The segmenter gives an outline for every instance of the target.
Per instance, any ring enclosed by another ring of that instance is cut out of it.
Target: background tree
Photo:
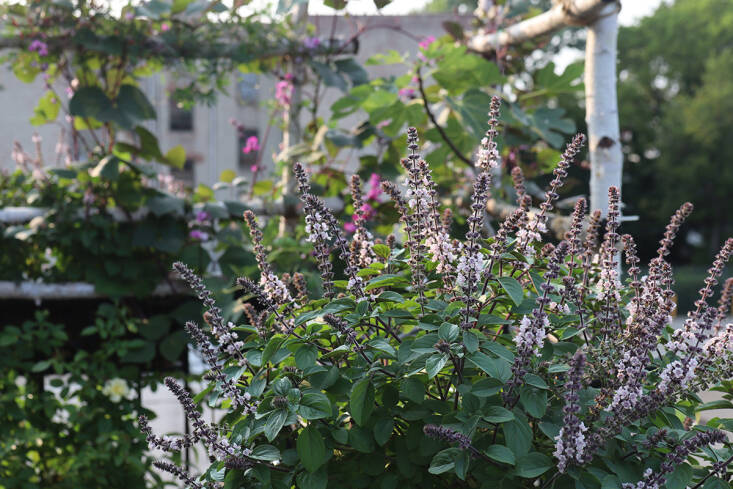
[[[619,37],[620,78],[619,101],[626,164],[625,173],[625,201],[628,205],[626,214],[637,214],[662,222],[680,199],[694,202],[696,209],[690,219],[690,227],[704,235],[706,244],[696,255],[689,247],[683,248],[676,259],[695,260],[717,246],[731,230],[730,215],[733,205],[728,197],[733,181],[733,168],[726,159],[733,153],[733,142],[730,138],[733,121],[733,14],[727,0],[678,0],[670,5],[663,5],[651,16],[643,19],[637,26],[622,28]],[[655,226],[629,224],[628,231],[646,235],[640,242],[640,253],[645,254],[652,252],[656,236],[649,234]]]

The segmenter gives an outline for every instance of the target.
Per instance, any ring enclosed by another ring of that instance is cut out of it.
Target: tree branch
[[[465,157],[448,136],[438,122],[429,107],[429,103],[424,88],[423,80],[419,66],[416,70],[416,74],[418,82],[418,86],[427,116],[438,131],[442,138],[456,156],[471,167],[475,166],[469,158]]]
[[[468,48],[474,51],[484,53],[493,52],[499,47],[518,44],[531,39],[548,34],[567,26],[578,26],[587,25],[595,21],[602,13],[602,9],[607,5],[617,3],[613,0],[559,0],[548,11],[493,33],[479,34],[469,39],[467,44]]]

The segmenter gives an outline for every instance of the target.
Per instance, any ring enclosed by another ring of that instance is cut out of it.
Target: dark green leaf
[[[182,331],[177,331],[164,339],[160,344],[160,352],[168,361],[174,362],[179,360],[186,347],[188,336]]]
[[[515,416],[516,419],[502,424],[502,429],[505,436],[506,444],[517,457],[528,453],[532,443],[532,430],[526,420],[520,418]]]
[[[112,103],[105,93],[98,87],[86,87],[78,88],[69,102],[69,111],[71,115],[86,118],[97,118],[102,112],[112,108]]]
[[[156,114],[155,109],[148,100],[146,96],[140,89],[133,85],[127,84],[122,84],[117,97],[117,104],[120,110],[129,118],[136,123],[149,119],[156,119]]]
[[[515,458],[514,454],[510,449],[503,445],[491,445],[484,453],[490,458],[499,462],[504,463],[511,465],[515,465]]]
[[[302,430],[298,436],[296,444],[298,454],[303,465],[309,472],[314,472],[327,461],[327,456],[325,444],[322,436],[314,425],[310,424]]]
[[[427,358],[426,363],[426,369],[429,380],[436,376],[445,365],[448,359],[447,355],[443,354],[437,354]]]
[[[549,388],[545,381],[540,377],[531,373],[525,374],[525,383],[540,389],[549,389]]]
[[[344,59],[336,60],[334,64],[338,72],[346,75],[351,81],[353,86],[356,86],[368,83],[369,79],[368,74],[361,65],[352,58],[346,58]]]
[[[100,160],[100,162],[88,173],[93,177],[100,177],[107,180],[113,181],[117,180],[119,173],[119,166],[120,160],[116,157],[112,155],[109,155]]]
[[[303,370],[314,365],[316,362],[318,352],[315,346],[311,345],[303,345],[295,352],[294,356],[296,364],[299,369]]]
[[[537,452],[531,452],[519,458],[516,463],[516,473],[519,477],[526,478],[534,478],[543,474],[553,466],[552,460],[544,454]]]
[[[284,424],[288,416],[288,409],[278,409],[269,414],[266,422],[264,431],[266,438],[270,441],[274,440],[277,435],[280,431]]]
[[[312,420],[326,418],[331,415],[331,404],[327,396],[321,393],[307,393],[302,396],[298,409],[298,413],[306,420]]]
[[[280,348],[285,339],[282,335],[274,335],[268,342],[262,353],[262,365],[265,365]]]
[[[526,412],[535,418],[542,418],[547,410],[547,393],[546,391],[527,386],[522,386],[520,389],[520,401]]]
[[[328,476],[325,467],[313,473],[307,471],[299,473],[296,478],[298,489],[325,489],[328,482]]]
[[[494,405],[495,406],[489,406],[484,409],[484,419],[491,423],[502,423],[514,420],[515,418],[514,414],[510,411],[503,407]]]
[[[504,289],[508,294],[514,303],[518,306],[522,303],[523,299],[523,289],[517,280],[512,277],[501,277],[497,279],[501,284]]]
[[[454,457],[458,454],[459,450],[456,448],[448,448],[437,453],[431,461],[428,472],[432,474],[441,474],[452,470],[455,466]]]
[[[456,340],[461,330],[454,324],[445,322],[439,327],[438,334],[440,338],[450,343]]]
[[[381,446],[385,445],[390,438],[394,427],[394,422],[393,418],[381,418],[376,421],[374,428],[374,437],[377,443]]]
[[[279,450],[275,447],[271,445],[267,444],[262,444],[255,447],[250,457],[256,460],[267,461],[271,462],[280,460],[280,454]]]
[[[712,477],[707,480],[703,486],[703,489],[730,489],[730,485],[723,480],[718,477]]]
[[[490,376],[503,382],[506,382],[511,376],[511,371],[508,363],[506,360],[499,358],[493,358],[481,352],[476,352],[466,357],[470,362],[485,372]]]
[[[400,393],[406,398],[414,402],[421,403],[423,402],[425,394],[425,385],[416,377],[409,377],[401,382]]]
[[[484,378],[472,385],[471,392],[474,395],[478,397],[489,397],[496,394],[502,390],[503,384],[502,382],[496,379],[490,378]]]
[[[463,331],[463,343],[468,353],[474,353],[478,351],[479,345],[479,341],[477,335],[469,331]]]
[[[693,471],[690,465],[686,463],[682,463],[676,467],[674,471],[667,477],[666,488],[669,489],[685,489],[689,485],[693,478]]]
[[[177,197],[166,195],[161,195],[150,198],[146,203],[146,206],[151,210],[154,215],[159,216],[167,214],[175,214],[182,215],[184,210],[185,203],[183,199]]]
[[[375,395],[373,386],[369,378],[364,378],[353,385],[349,402],[351,415],[355,422],[360,426],[365,425],[374,408]]]
[[[492,353],[506,360],[511,363],[514,361],[514,354],[504,346],[496,342],[489,341],[484,343],[484,348],[488,350]]]

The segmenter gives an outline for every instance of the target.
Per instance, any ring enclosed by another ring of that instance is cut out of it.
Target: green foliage
[[[651,278],[639,283],[637,270],[625,285],[606,279],[615,272],[618,202],[616,190],[602,246],[580,240],[584,211],[578,206],[569,238],[553,248],[526,236],[543,223],[542,215],[529,217],[521,209],[513,227],[508,219],[498,236],[487,238],[469,231],[465,242],[446,243],[457,256],[443,259],[429,243],[445,229],[431,198],[413,198],[432,188],[431,176],[417,156],[414,164],[409,161],[411,201],[401,203],[406,243],[376,244],[357,229],[351,244],[342,244],[338,225],[323,224],[347,265],[331,296],[295,297],[288,284],[271,275],[259,285],[246,279],[237,280],[264,315],[249,314],[244,324],[211,323],[212,342],[200,331],[200,347],[219,354],[209,362],[215,373],[221,361],[236,374],[233,385],[214,379],[198,398],[224,410],[222,424],[204,428],[218,433],[226,425],[231,455],[221,455],[198,480],[205,482],[237,477],[230,487],[319,488],[364,487],[579,488],[602,489],[643,480],[647,471],[662,471],[668,489],[703,485],[729,487],[730,467],[715,479],[707,467],[714,462],[733,460],[733,447],[721,432],[719,446],[695,446],[693,438],[706,431],[731,429],[731,419],[715,418],[690,428],[700,411],[731,407],[733,354],[727,346],[715,354],[710,348],[718,340],[729,346],[731,330],[724,331],[713,308],[691,318],[696,325],[675,333],[667,320],[673,304],[667,290],[672,272],[662,257],[654,262]],[[558,465],[563,453],[557,440],[575,447],[574,425],[583,441],[583,459],[569,456],[567,468]],[[480,229],[484,216],[480,185],[489,177],[483,172],[477,179],[471,229]],[[312,233],[315,225],[330,222],[308,193],[303,199]],[[611,399],[638,378],[640,397],[628,407]],[[662,388],[677,368],[692,368],[694,380]],[[715,283],[733,249],[730,239],[721,257],[706,284]],[[704,405],[696,392],[710,388],[720,393],[723,400]],[[249,394],[244,411],[229,404],[232,391]],[[482,259],[473,279],[465,269],[475,255]],[[372,259],[355,267],[365,245],[375,252]],[[631,373],[630,356],[644,365],[643,372]],[[546,208],[558,198],[553,189],[547,193]],[[677,460],[670,456],[687,446],[690,450]],[[299,184],[305,189],[302,167],[298,167]],[[662,428],[664,437],[650,442]],[[231,334],[238,334],[232,351]],[[263,272],[271,265],[260,262]]]
[[[143,325],[128,316],[125,310],[117,305],[108,304],[100,306],[95,324],[86,328],[82,333],[84,342],[93,341],[99,347],[92,349],[69,349],[69,333],[64,325],[49,322],[47,313],[40,311],[31,319],[18,326],[5,325],[0,333],[0,441],[0,488],[45,488],[74,489],[82,487],[139,488],[164,486],[160,478],[151,471],[152,458],[148,456],[145,438],[136,427],[136,414],[151,413],[139,407],[133,390],[155,382],[153,377],[142,378],[140,369],[131,355],[140,346],[132,334]]]
[[[565,138],[575,131],[575,125],[562,108],[549,108],[550,102],[560,97],[575,97],[581,89],[582,63],[571,64],[561,74],[555,74],[555,65],[547,62],[543,68],[524,73],[525,67],[517,67],[522,77],[506,77],[500,70],[501,64],[467,51],[465,47],[445,36],[420,49],[419,59],[415,60],[395,51],[373,55],[366,65],[405,65],[405,75],[379,78],[354,87],[331,106],[331,120],[325,124],[329,129],[325,134],[325,154],[309,151],[305,162],[328,165],[329,161],[355,149],[361,150],[359,174],[366,177],[375,172],[385,178],[392,178],[399,174],[399,156],[404,140],[402,135],[407,126],[416,127],[428,143],[426,159],[432,166],[437,185],[442,188],[455,207],[467,203],[470,185],[466,168],[473,165],[476,141],[482,138],[486,127],[485,108],[489,105],[490,97],[510,85],[517,102],[506,101],[501,118],[506,133],[500,150],[508,169],[520,165],[529,178],[549,173]],[[496,197],[514,200],[514,194],[507,174],[497,191]],[[338,127],[343,119],[356,114],[363,120],[350,131]],[[323,173],[332,174],[332,168],[323,168]]]

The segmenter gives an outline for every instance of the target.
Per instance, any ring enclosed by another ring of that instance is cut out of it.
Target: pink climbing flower
[[[251,136],[247,138],[246,143],[243,149],[242,148],[243,153],[247,154],[261,150],[257,136]]]
[[[162,23],[160,29],[163,32],[168,32],[166,31],[170,30],[170,25],[166,23]]]
[[[432,35],[425,38],[420,42],[418,44],[420,48],[425,49],[429,47],[436,40],[435,36],[432,36]]]
[[[399,97],[404,100],[409,100],[413,98],[415,94],[415,90],[414,89],[409,87],[401,88],[398,92]]]
[[[253,174],[254,173],[258,172],[260,168],[257,164],[254,164],[250,166],[250,170]]]
[[[370,188],[366,195],[366,199],[371,200],[377,200],[379,196],[380,196],[382,192],[380,182],[380,176],[376,173],[372,173],[369,180],[369,184]]]
[[[28,47],[29,51],[33,51],[37,52],[41,56],[48,56],[48,46],[45,42],[36,39],[32,41]]]
[[[376,214],[376,210],[369,204],[365,203],[361,206],[360,210],[364,220],[369,220],[373,218]],[[355,218],[356,220],[356,215]]]
[[[421,51],[426,49],[437,39],[432,35],[425,38],[420,42],[418,44],[421,50]],[[425,55],[421,52],[416,56],[422,61],[427,61],[427,59]]]
[[[280,105],[284,107],[289,107],[291,103],[293,87],[292,78],[292,74],[288,73],[283,80],[279,81],[276,85],[276,91],[275,98]]]

